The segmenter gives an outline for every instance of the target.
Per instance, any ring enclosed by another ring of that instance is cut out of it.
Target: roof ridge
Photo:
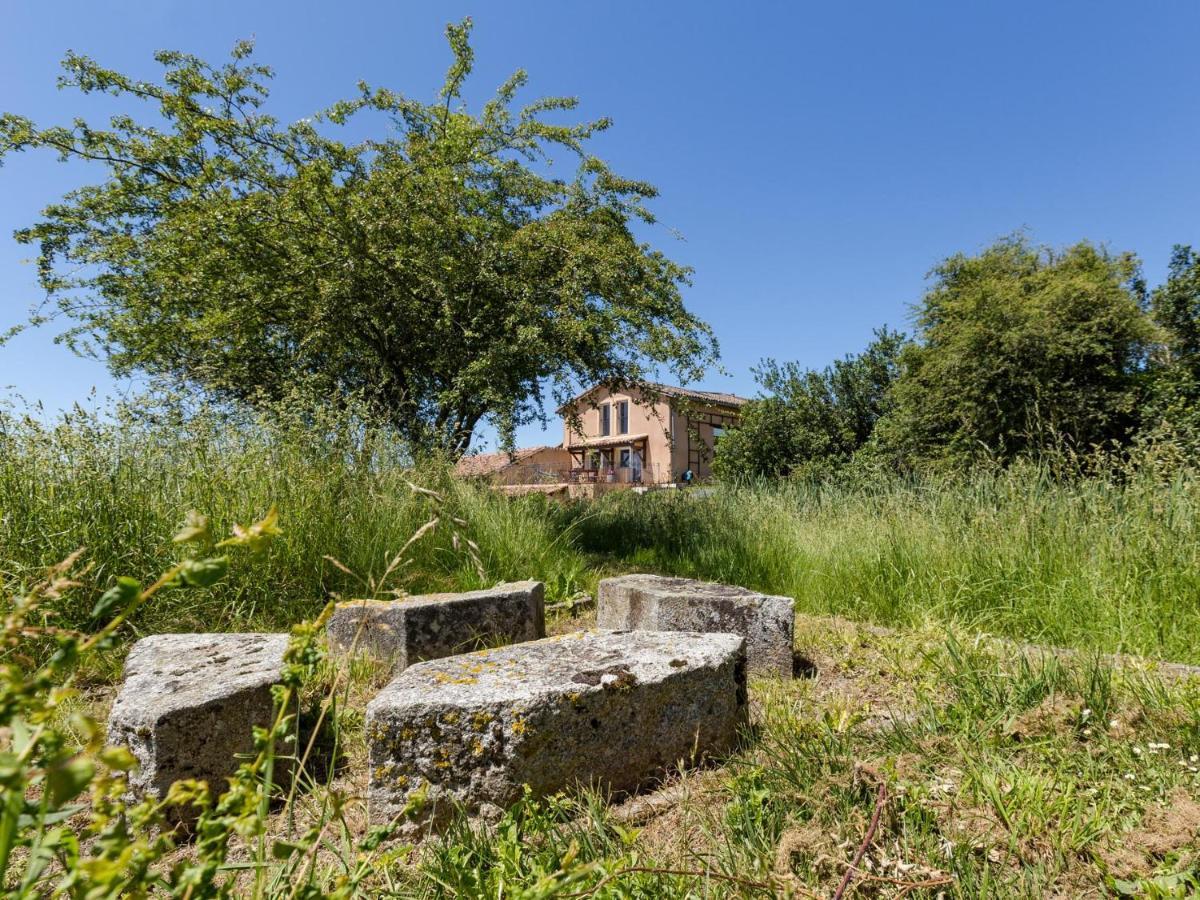
[[[741,406],[750,402],[750,398],[723,391],[713,391],[670,385],[663,383],[644,380],[637,382],[629,382],[625,384],[618,382],[599,382],[587,388],[559,407],[557,411],[561,412],[569,406],[580,401],[589,394],[601,387],[611,384],[629,387],[644,387],[668,396],[685,397],[707,400],[729,406]]]

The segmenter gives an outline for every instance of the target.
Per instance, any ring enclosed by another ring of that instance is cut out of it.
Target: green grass
[[[797,644],[815,663],[817,678],[751,684],[754,727],[739,750],[716,767],[679,776],[668,803],[632,823],[595,794],[574,794],[520,803],[491,831],[465,822],[418,848],[370,847],[364,814],[363,705],[380,684],[379,671],[325,669],[320,686],[340,695],[330,713],[342,764],[313,774],[273,817],[269,832],[292,841],[297,829],[315,829],[314,854],[275,865],[250,847],[235,847],[231,877],[252,878],[283,896],[301,864],[312,890],[329,892],[352,870],[366,895],[548,897],[831,896],[880,805],[879,826],[865,850],[853,895],[926,897],[1183,896],[1200,889],[1200,679],[1170,684],[1141,669],[1113,669],[1088,653],[1066,661],[976,637],[981,629],[1021,640],[1200,662],[1199,475],[1058,481],[1034,466],[952,480],[815,487],[785,484],[607,497],[596,503],[556,504],[538,496],[513,501],[450,479],[443,465],[413,463],[384,435],[304,419],[234,424],[203,418],[184,427],[79,417],[53,427],[0,418],[0,579],[14,592],[81,545],[92,568],[56,603],[53,625],[92,628],[91,606],[114,575],[160,572],[184,551],[170,541],[191,508],[208,512],[219,535],[278,506],[283,535],[260,560],[238,556],[227,580],[210,589],[165,590],[136,615],[125,638],[158,631],[279,629],[315,615],[329,598],[474,587],[503,579],[542,578],[553,601],[590,589],[604,572],[652,570],[732,582],[795,597],[801,612],[900,626],[885,635],[845,622],[799,618]],[[108,651],[109,669],[92,669],[83,694],[61,707],[103,715],[121,653]]]
[[[1165,481],[1144,476],[1121,482],[1101,479],[1053,480],[1043,469],[1030,466],[951,481],[894,481],[855,487],[790,484],[718,488],[708,495],[615,496],[591,507],[574,510],[579,548],[605,556],[622,569],[643,569],[727,582],[794,597],[801,611],[911,627],[927,622],[954,623],[1022,640],[1109,651],[1125,651],[1200,663],[1200,476],[1190,472]]]
[[[717,767],[681,774],[663,791],[672,797],[632,823],[602,797],[583,792],[517,803],[494,829],[460,820],[441,836],[421,846],[368,887],[397,897],[829,897],[840,883],[878,805],[880,822],[866,845],[851,896],[993,898],[1114,896],[1185,897],[1200,889],[1200,803],[1200,679],[1172,683],[1141,667],[1114,668],[1095,658],[1022,653],[1008,645],[938,628],[881,635],[829,620],[801,619],[798,640],[815,662],[816,679],[752,681],[752,727],[741,747]]]
[[[330,597],[379,592],[376,582],[412,533],[438,513],[441,524],[410,549],[412,563],[391,574],[381,590],[445,590],[529,577],[545,580],[551,601],[591,589],[604,572],[647,570],[729,582],[794,597],[799,610],[899,626],[950,623],[1028,641],[1200,662],[1200,474],[1185,471],[1168,480],[1146,476],[1057,480],[1035,465],[952,480],[887,481],[855,486],[780,484],[646,495],[614,494],[594,503],[556,504],[540,497],[508,500],[449,479],[442,465],[411,466],[402,449],[382,435],[328,423],[276,419],[236,426],[204,417],[183,428],[77,417],[53,427],[0,419],[0,578],[11,590],[81,546],[94,569],[63,625],[84,625],[95,597],[116,574],[161,570],[175,555],[169,540],[190,508],[208,513],[218,534],[277,505],[285,537],[260,564],[236,569],[228,582],[203,595],[165,595],[134,622],[139,631],[278,628],[314,615]],[[455,548],[455,533],[478,544],[480,567]],[[410,489],[410,481],[442,493],[441,505]]]
[[[227,535],[234,524],[256,521],[274,504],[284,536],[257,564],[235,567],[228,579],[209,592],[167,593],[137,615],[136,632],[279,629],[316,615],[332,596],[355,597],[397,590],[416,592],[478,587],[501,580],[537,577],[546,581],[552,599],[586,586],[586,561],[547,517],[529,506],[503,504],[484,492],[451,482],[443,465],[411,466],[403,451],[384,435],[304,422],[260,422],[235,425],[202,418],[185,427],[108,422],[81,416],[57,427],[0,418],[0,582],[13,591],[41,576],[46,568],[82,546],[93,569],[57,625],[85,627],[96,597],[116,575],[162,571],[180,552],[170,541],[192,509],[208,514],[216,535]],[[412,561],[381,579],[396,555],[417,530],[436,517],[440,521],[405,553]],[[461,549],[468,537],[479,545],[479,567]],[[411,484],[440,492],[441,502],[412,489]]]

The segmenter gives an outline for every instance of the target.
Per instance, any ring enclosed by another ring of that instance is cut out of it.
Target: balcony
[[[613,489],[647,488],[671,483],[670,471],[656,464],[638,466],[612,467],[608,466],[560,468],[534,465],[517,465],[507,467],[493,477],[492,482],[498,488],[509,494],[540,493],[552,494],[560,492],[574,496],[592,496]]]

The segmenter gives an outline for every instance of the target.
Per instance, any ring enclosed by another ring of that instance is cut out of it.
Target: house
[[[681,481],[689,469],[696,481],[709,477],[716,446],[725,429],[736,426],[746,399],[730,394],[648,383],[641,387],[597,385],[582,393],[558,410],[564,421],[564,449],[571,456],[573,480],[593,479],[601,483],[640,484],[667,484]]]
[[[563,444],[465,456],[455,466],[458,477],[484,479],[498,490],[511,495],[541,493],[550,495],[593,496],[612,489],[681,483],[689,470],[696,481],[710,477],[716,446],[725,429],[737,425],[745,399],[732,394],[647,383],[641,386],[596,385],[576,396],[557,410],[563,419]]]

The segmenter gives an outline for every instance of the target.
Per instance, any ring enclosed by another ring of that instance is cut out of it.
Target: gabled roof
[[[670,397],[676,397],[697,400],[727,406],[740,407],[750,400],[731,393],[697,390],[688,388],[652,383],[645,385],[653,390]]]
[[[638,385],[650,391],[671,398],[687,399],[710,404],[735,408],[739,408],[748,402],[748,398],[725,392],[706,391],[651,382],[643,382]],[[594,391],[605,385],[597,383],[578,394],[571,400],[559,407],[558,412],[561,413],[570,406],[582,400]]]
[[[494,474],[512,465],[516,465],[546,450],[562,450],[562,445],[544,445],[535,447],[515,449],[512,453],[501,451],[465,456],[459,459],[455,467],[455,473],[460,477],[476,477]]]

